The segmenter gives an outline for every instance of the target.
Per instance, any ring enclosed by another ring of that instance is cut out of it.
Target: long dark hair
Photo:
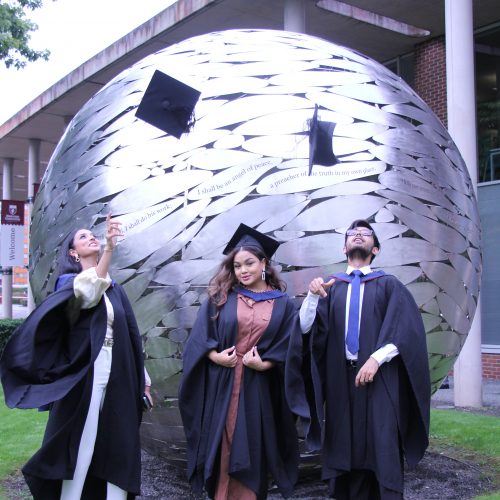
[[[65,274],[78,274],[82,271],[82,267],[80,262],[76,262],[74,258],[70,256],[69,251],[74,248],[74,239],[77,232],[81,229],[76,229],[71,232],[65,239],[62,244],[59,250],[57,261],[57,269],[56,271],[58,276]]]
[[[208,295],[211,301],[215,304],[217,311],[216,318],[222,306],[227,302],[228,293],[239,283],[234,272],[234,259],[236,254],[241,251],[248,251],[260,260],[265,259],[266,284],[273,289],[282,291],[286,291],[286,285],[284,281],[280,279],[278,273],[270,263],[263,251],[257,247],[251,246],[239,246],[234,249],[224,258],[217,271],[210,281],[208,287]]]

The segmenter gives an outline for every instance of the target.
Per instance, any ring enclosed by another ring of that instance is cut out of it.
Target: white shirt
[[[107,313],[107,327],[105,336],[110,339],[113,338],[113,332],[114,312],[113,307],[105,292],[111,284],[111,279],[108,273],[105,278],[101,278],[97,275],[96,268],[92,267],[79,273],[74,280],[73,286],[75,297],[79,300],[81,309],[88,309],[97,305],[104,294]],[[144,369],[146,386],[151,386],[151,379],[145,367]]]
[[[309,332],[315,320],[317,307],[320,296],[309,291],[301,306],[299,314],[301,330],[304,334]],[[391,360],[394,357],[399,354],[397,347],[390,342],[373,353],[371,355],[380,365]],[[347,336],[349,309],[351,290],[351,284],[349,283],[346,297],[345,326],[345,335]],[[362,308],[365,283],[362,282],[360,289],[360,301],[359,322],[361,319],[361,312]],[[350,354],[346,345],[345,349],[346,359],[353,360],[357,360],[357,355]],[[359,269],[365,275],[371,272],[370,266],[365,266]],[[345,273],[350,274],[354,269],[349,265]]]

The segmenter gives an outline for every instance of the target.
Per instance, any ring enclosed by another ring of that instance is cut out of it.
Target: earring
[[[266,268],[262,269],[261,276],[262,281],[265,281],[266,279],[266,273],[265,269]]]
[[[80,261],[80,259],[79,255],[77,255],[74,257],[74,261],[77,263],[81,262]]]

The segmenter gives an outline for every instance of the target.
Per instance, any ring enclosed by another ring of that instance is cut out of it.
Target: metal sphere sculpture
[[[109,210],[124,223],[125,238],[116,249],[111,274],[116,281],[122,282],[133,305],[144,341],[147,365],[161,407],[152,414],[144,431],[159,453],[175,459],[179,444],[184,440],[175,401],[182,364],[182,349],[210,278],[222,258],[221,250],[241,221],[283,242],[274,258],[293,297],[306,291],[310,278],[345,269],[345,257],[342,252],[345,228],[356,218],[366,218],[374,225],[383,249],[373,264],[397,276],[410,290],[420,308],[426,328],[432,384],[435,390],[448,372],[466,339],[477,305],[481,267],[481,239],[478,211],[472,183],[460,154],[438,118],[404,81],[376,62],[356,52],[310,36],[278,31],[235,30],[204,35],[183,41],[142,60],[115,78],[92,98],[72,120],[53,155],[36,198],[31,228],[31,283],[37,300],[53,288],[53,263],[60,244],[73,227],[90,227],[98,234],[103,232],[103,221]],[[135,113],[153,73],[157,69],[200,90],[194,130],[178,139],[136,118]],[[334,121],[333,150],[339,162],[331,167],[315,165],[309,176],[307,123],[317,103],[321,120]]]

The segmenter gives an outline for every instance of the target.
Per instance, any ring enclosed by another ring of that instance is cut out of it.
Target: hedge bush
[[[2,352],[5,345],[7,341],[10,337],[14,331],[24,320],[22,319],[2,319],[0,322],[0,353]]]

